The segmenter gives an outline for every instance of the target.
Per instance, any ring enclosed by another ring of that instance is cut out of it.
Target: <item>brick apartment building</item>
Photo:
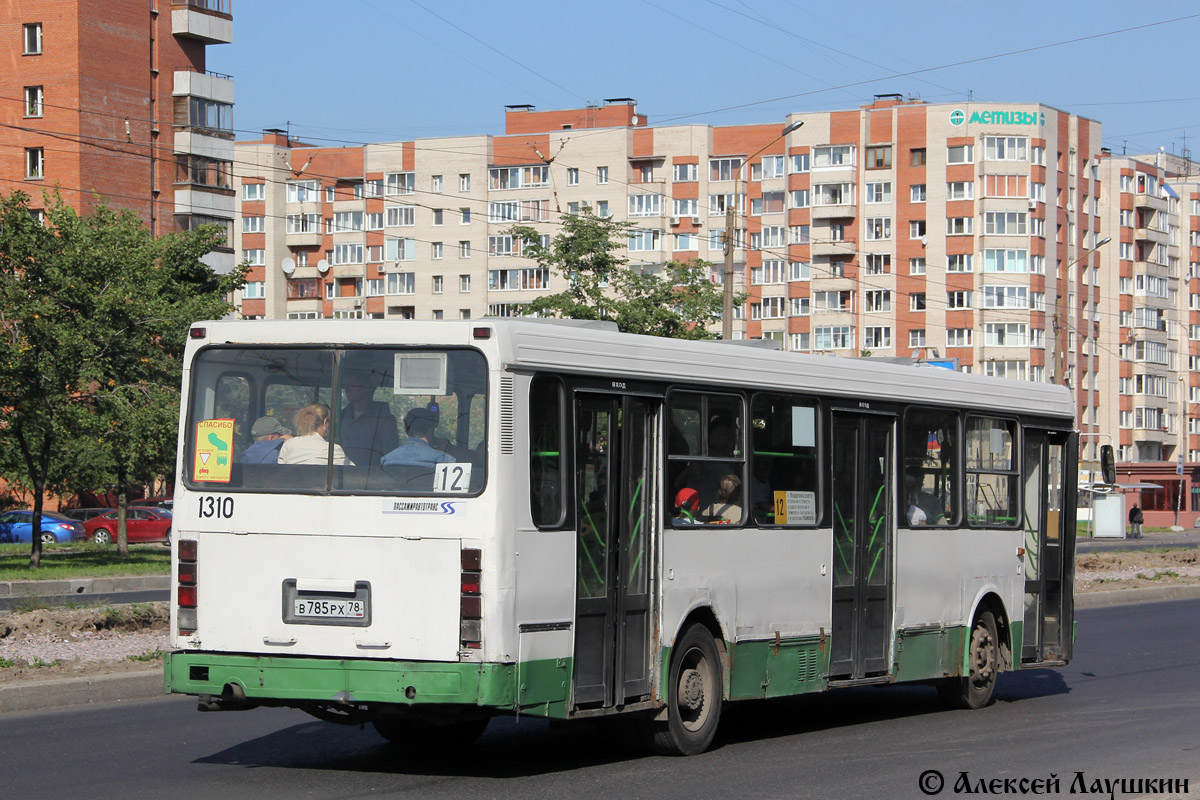
[[[133,209],[155,234],[211,223],[223,225],[232,237],[236,207],[231,175],[234,152],[232,79],[205,70],[207,45],[233,41],[230,0],[164,0],[158,4],[134,0],[14,0],[0,6],[0,192],[25,191],[39,208],[43,204],[43,192],[58,189],[69,205],[87,210],[99,194],[111,207]],[[232,246],[205,258],[217,271],[229,271],[235,264]]]

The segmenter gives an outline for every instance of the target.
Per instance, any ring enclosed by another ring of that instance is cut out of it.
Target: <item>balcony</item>
[[[194,96],[230,104],[234,104],[234,81],[230,76],[213,72],[200,72],[188,70],[176,70],[173,74],[173,96]]]
[[[1134,207],[1139,209],[1143,208],[1161,212],[1167,211],[1167,199],[1153,194],[1145,193],[1147,194],[1135,194],[1133,197]]]
[[[1135,229],[1134,234],[1137,241],[1166,245],[1171,243],[1167,232],[1162,231],[1149,227],[1140,227]]]
[[[233,41],[231,7],[230,0],[172,0],[171,9],[172,33],[177,36],[199,40],[207,44],[231,43]]]

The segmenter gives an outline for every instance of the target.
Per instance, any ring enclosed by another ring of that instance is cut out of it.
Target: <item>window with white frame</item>
[[[375,279],[367,279],[366,284],[366,297],[382,296],[385,292],[385,278],[377,278]]]
[[[678,251],[699,251],[699,236],[694,233],[673,234],[673,250]]]
[[[314,180],[309,180],[305,181],[290,181],[286,183],[286,202],[290,203],[295,202],[316,202],[319,198],[319,192],[320,186],[318,181]]]
[[[811,311],[811,299],[808,297],[791,297],[788,302],[788,312],[789,316],[809,316]]]
[[[678,163],[673,164],[672,175],[673,182],[694,182],[698,181],[698,164],[683,164]]]
[[[596,181],[597,185],[604,185],[608,183],[609,179],[609,168],[606,166],[598,166],[596,169]]]
[[[811,264],[808,262],[789,262],[789,281],[807,281],[811,279]]]
[[[488,254],[492,257],[508,257],[520,254],[520,240],[510,235],[498,235],[496,236],[489,236],[489,245]]]
[[[983,307],[988,309],[1003,308],[1029,308],[1028,286],[1019,285],[984,285],[983,290]]]
[[[42,117],[44,108],[44,93],[43,86],[28,86],[24,87],[24,108],[26,117]]]
[[[1026,380],[1027,361],[1011,360],[996,361],[990,360],[984,362],[984,375],[991,377],[1004,378],[1018,380]]]
[[[786,298],[780,297],[762,297],[759,303],[751,303],[751,319],[772,319],[783,318],[785,315],[785,310]]]
[[[985,346],[1000,347],[1028,347],[1027,325],[1023,323],[984,323]]]
[[[364,246],[362,242],[356,243],[342,243],[334,245],[332,265],[351,264],[359,264],[364,263]]]
[[[947,235],[969,235],[973,233],[973,217],[952,217],[947,219]]]
[[[709,163],[710,169],[710,181],[725,181],[737,179],[742,162],[742,158],[723,158],[721,159],[710,159]]]
[[[921,239],[927,235],[927,227],[926,220],[910,220],[909,225],[909,237],[912,241]]]
[[[661,216],[662,208],[662,194],[633,194],[628,197],[629,209],[629,217],[650,217]]]
[[[549,269],[536,268],[526,268],[495,270],[489,270],[488,276],[488,287],[490,291],[508,291],[541,290],[548,288],[549,282]]]
[[[890,312],[892,307],[890,290],[868,290],[864,292],[865,308],[866,313]]]
[[[864,339],[863,346],[867,348],[886,348],[891,347],[892,342],[891,335],[891,328],[888,326],[868,326],[864,328]]]
[[[947,293],[947,301],[946,305],[947,309],[971,309],[972,291],[953,291]]]
[[[808,244],[811,240],[810,234],[812,226],[805,224],[803,225],[797,225],[789,226],[789,235],[791,244]]]
[[[737,214],[741,214],[744,209],[744,194],[739,194],[735,195],[731,194],[716,194],[714,195],[709,195],[709,215],[716,215],[726,214],[730,204],[735,204],[734,208]]]
[[[973,199],[973,181],[957,181],[947,183],[947,200],[969,200]]]
[[[415,173],[411,172],[404,172],[400,173],[386,173],[384,179],[386,195],[406,195],[415,193]]]
[[[252,201],[258,201],[265,200],[265,184],[261,183],[244,183],[242,186],[242,200],[247,202]]]
[[[958,145],[948,146],[947,151],[947,164],[964,164],[973,163],[973,145]]]
[[[415,225],[415,206],[402,205],[404,206],[389,206],[385,208],[385,223],[387,227],[405,227]]]
[[[266,249],[257,248],[255,249],[244,249],[242,252],[243,261],[252,266],[264,266],[266,263]]]
[[[970,347],[972,344],[972,328],[953,328],[946,331],[946,343],[947,347]]]
[[[806,153],[802,154],[795,154],[790,157],[790,173],[802,173],[809,172],[810,168],[810,155]]]
[[[386,289],[386,294],[393,295],[411,295],[415,293],[415,273],[409,272],[387,273],[386,280],[387,284]]]
[[[549,165],[544,165],[498,168],[489,169],[489,190],[540,188],[549,186]]]
[[[463,207],[458,210],[460,217],[460,225],[469,225],[471,221],[471,209],[467,207]]]
[[[686,217],[699,216],[699,203],[698,199],[674,199],[672,215],[678,217]]]
[[[864,267],[864,274],[869,275],[879,275],[890,274],[891,270],[891,255],[887,253],[869,253],[865,254]]]
[[[27,23],[23,25],[23,55],[41,55],[43,44],[42,35],[42,23]]]
[[[785,203],[786,193],[782,191],[764,192],[760,198],[752,198],[751,203],[751,214],[757,216],[766,213],[780,213],[785,211]]]
[[[855,345],[855,331],[853,326],[847,325],[837,326],[816,326],[813,331],[814,348],[818,350],[831,350],[854,349]]]
[[[909,258],[909,275],[923,275],[927,274],[927,262],[925,257]]]
[[[998,136],[984,136],[985,160],[1018,160],[1023,161],[1028,160],[1028,139],[1024,137]]]
[[[855,166],[855,145],[829,145],[813,147],[811,163],[813,169]]]
[[[790,191],[790,203],[792,208],[806,208],[810,206],[810,190],[806,189],[799,189]]]
[[[812,206],[854,205],[854,184],[849,182],[844,183],[817,184],[812,187]]]
[[[415,240],[411,238],[406,238],[386,237],[384,244],[384,257],[386,261],[391,262],[414,260],[416,256]]]
[[[927,195],[926,184],[912,184],[910,187],[910,202],[915,203],[925,203]]]
[[[923,329],[909,329],[909,347],[926,347],[926,331]]]
[[[1028,216],[1027,212],[985,212],[984,216],[985,226],[985,234],[992,235],[1025,235],[1029,232],[1027,226]]]
[[[818,291],[813,293],[813,308],[818,311],[853,311],[853,291],[847,290],[839,290],[835,291]]]
[[[444,258],[444,243],[439,241],[431,243],[431,258],[434,260],[440,260]]]
[[[750,237],[750,249],[757,250],[782,247],[786,246],[788,228],[784,226],[763,226],[761,232],[751,232]]]
[[[914,292],[909,295],[910,311],[915,312],[925,312],[927,308],[926,292]]]
[[[358,231],[363,231],[365,219],[363,211],[344,211],[335,213],[331,233],[338,233]]]
[[[261,299],[265,298],[265,281],[251,281],[243,285],[242,292],[243,299]]]
[[[865,187],[865,203],[872,204],[888,203],[892,202],[892,183],[889,181],[885,182],[879,182],[867,183]]]
[[[1028,265],[1027,261],[1028,251],[1024,249],[984,249],[984,273],[1028,273]]]
[[[869,217],[864,219],[865,240],[872,241],[890,240],[892,235],[891,230],[892,221],[890,217]]]
[[[660,249],[660,240],[661,232],[657,230],[641,230],[636,229],[628,231],[628,250],[640,252],[649,251],[656,251]]]
[[[575,186],[579,185],[579,168],[567,168],[567,186]]]
[[[320,233],[320,215],[315,213],[310,213],[306,214],[290,214],[286,215],[286,234]]]
[[[786,274],[786,262],[779,260],[764,260],[761,266],[751,267],[750,271],[751,283],[755,285],[780,284],[785,282]]]
[[[265,231],[265,216],[242,216],[243,227],[243,233],[261,233]]]
[[[794,352],[806,352],[810,350],[810,334],[806,332],[804,333],[794,333],[790,335],[790,350]]]

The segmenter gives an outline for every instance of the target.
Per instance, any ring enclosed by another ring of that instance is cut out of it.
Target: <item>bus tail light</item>
[[[461,646],[467,649],[479,649],[481,645],[481,626],[482,608],[481,585],[481,551],[477,549],[462,549],[461,554],[460,607]]]
[[[198,572],[197,561],[198,546],[196,540],[181,539],[178,544],[177,583],[177,621],[179,635],[193,635],[197,629],[197,576]]]

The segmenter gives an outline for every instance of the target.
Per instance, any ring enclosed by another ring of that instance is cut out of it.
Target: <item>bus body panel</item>
[[[933,625],[969,625],[977,599],[986,587],[995,587],[1010,615],[1014,613],[1013,599],[1021,590],[1020,558],[1016,552],[1023,534],[1020,530],[1005,531],[966,529],[945,530],[900,528],[897,532],[896,560],[897,574],[895,593],[896,627],[900,629]],[[1006,572],[997,568],[1004,564],[1012,565]],[[954,580],[947,580],[947,576],[959,576]]]

